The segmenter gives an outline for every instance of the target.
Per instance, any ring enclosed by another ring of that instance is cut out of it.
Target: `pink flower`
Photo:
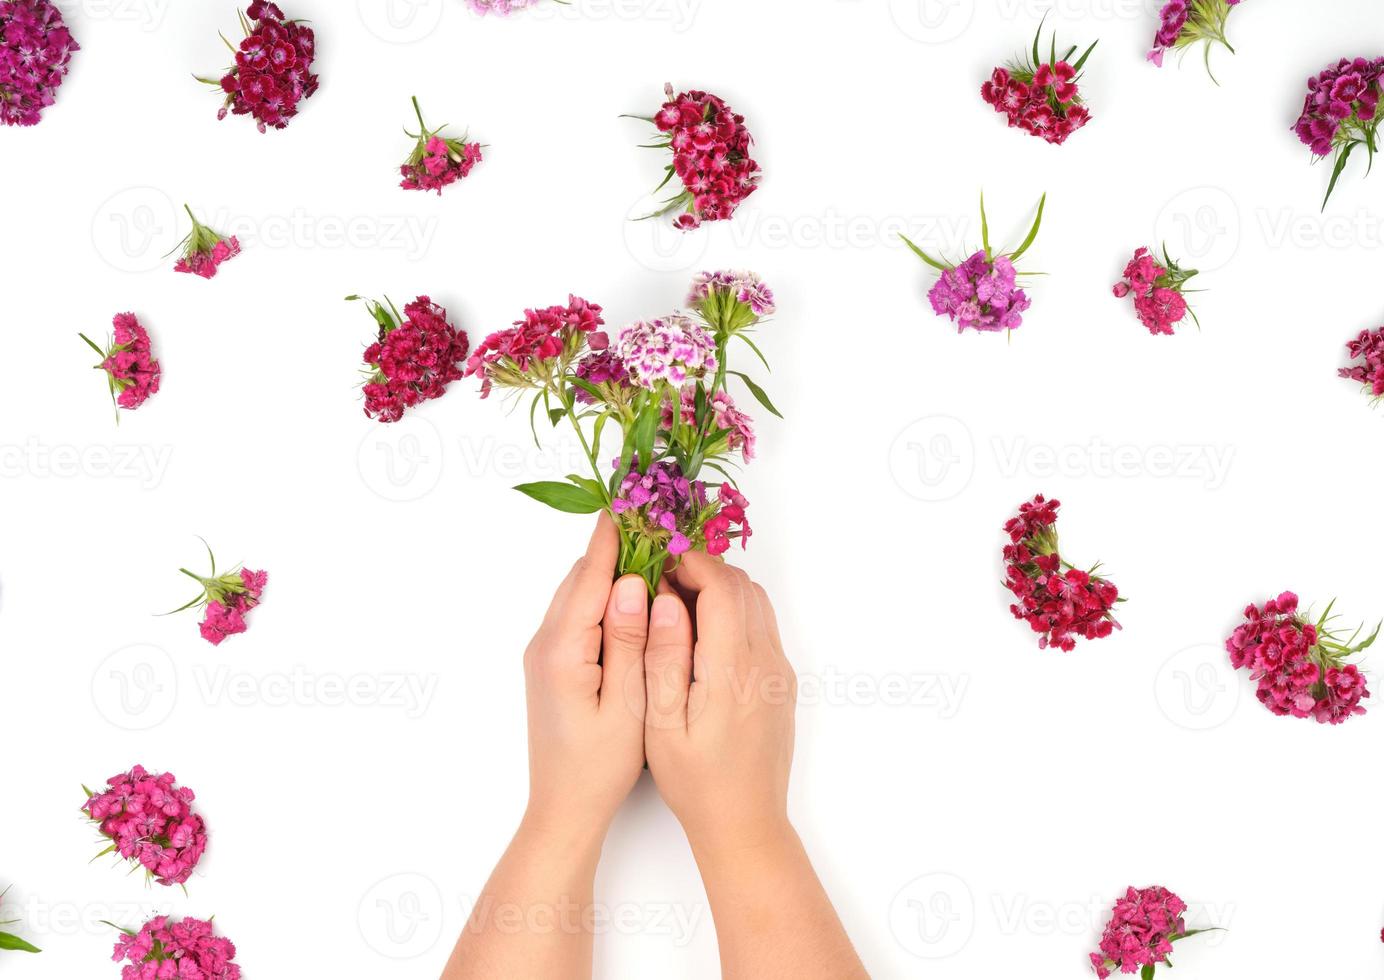
[[[110,392],[117,408],[117,421],[119,409],[136,410],[159,391],[161,380],[161,365],[153,356],[151,343],[147,332],[132,313],[121,313],[114,318],[114,338],[110,345],[104,350],[84,335],[78,335],[103,358],[97,368],[107,373]]]
[[[1009,68],[996,68],[981,88],[982,100],[1007,117],[1009,127],[1022,129],[1053,144],[1061,144],[1090,120],[1090,112],[1081,102],[1077,84],[1080,68],[1095,48],[1093,43],[1074,65],[1065,60],[1051,60],[1034,65],[1029,59]],[[1033,47],[1035,52],[1040,48],[1041,28],[1040,36],[1035,38]]]
[[[1338,373],[1341,377],[1359,382],[1364,385],[1377,401],[1384,397],[1384,326],[1375,329],[1362,331],[1355,340],[1351,341],[1346,345],[1351,359],[1358,362],[1349,367],[1340,369]]]
[[[479,144],[469,142],[465,139],[451,139],[440,135],[446,129],[431,130],[426,126],[418,101],[415,97],[413,101],[421,131],[415,135],[416,143],[414,150],[401,169],[403,180],[400,186],[408,190],[436,191],[440,196],[443,189],[465,178],[482,159],[482,149]]]
[[[1133,295],[1136,312],[1141,323],[1153,334],[1171,335],[1175,326],[1183,321],[1190,311],[1183,293],[1187,283],[1198,274],[1196,270],[1184,269],[1164,253],[1166,264],[1157,262],[1146,247],[1139,247],[1126,267],[1123,280],[1115,285],[1112,290],[1117,299]]]
[[[247,36],[241,41],[235,56],[235,65],[218,80],[200,80],[219,89],[227,97],[217,116],[223,120],[228,114],[252,116],[262,134],[270,128],[283,129],[298,113],[300,103],[316,93],[319,83],[318,76],[311,71],[316,52],[315,33],[303,21],[287,20],[277,4],[256,0],[248,8]]]
[[[0,126],[33,126],[39,123],[43,110],[55,103],[57,92],[67,74],[72,53],[81,50],[66,27],[60,8],[48,0],[4,0],[0,5]]]
[[[123,931],[114,948],[112,959],[116,962],[129,962],[122,970],[122,980],[240,980],[242,970],[234,961],[237,949],[232,942],[215,934],[212,922],[193,918],[173,919],[167,916],[160,916],[147,921],[138,932]]]
[[[978,251],[960,265],[944,271],[928,295],[935,314],[946,316],[958,325],[958,333],[968,329],[985,332],[1017,329],[1022,323],[1022,314],[1032,305],[1025,291],[1016,285],[1016,271],[1011,260],[1003,255],[990,260],[984,251]]]
[[[468,334],[450,323],[445,309],[421,295],[405,307],[403,321],[398,320],[392,307],[368,301],[367,306],[379,327],[377,338],[364,352],[363,359],[370,371],[364,388],[366,416],[387,423],[400,422],[408,409],[442,396],[450,383],[461,379],[469,348]]]
[[[207,834],[203,818],[191,808],[196,795],[188,787],[179,787],[172,773],[151,774],[141,766],[135,766],[131,771],[112,776],[103,792],[89,793],[83,809],[99,827],[101,835],[112,842],[109,850],[132,863],[144,867],[147,877],[161,885],[182,885],[189,879],[207,847]]]
[[[591,336],[605,339],[596,329],[604,324],[601,307],[576,296],[569,296],[568,305],[526,310],[523,319],[515,322],[512,328],[489,335],[476,348],[468,360],[464,375],[482,377],[482,397],[486,397],[495,383],[507,387],[526,387],[529,373],[571,349],[576,350],[580,342]]]
[[[179,246],[183,249],[183,256],[175,265],[175,272],[192,274],[209,280],[215,277],[221,265],[240,254],[240,245],[236,237],[222,235],[199,222],[189,207],[185,205],[185,210],[192,220],[193,229]]]
[[[176,612],[196,607],[204,608],[204,616],[200,628],[201,636],[216,647],[229,637],[247,631],[246,615],[259,604],[267,583],[268,572],[245,569],[217,576],[215,557],[207,547],[212,570],[208,576],[200,576],[184,568],[178,571],[200,583],[201,592],[196,598],[179,608]]]
[[[1116,969],[1125,974],[1137,973],[1167,962],[1175,941],[1181,939],[1187,930],[1182,915],[1187,909],[1186,903],[1166,888],[1157,886],[1144,889],[1128,888],[1124,897],[1115,903],[1110,920],[1101,938],[1098,951],[1090,954],[1090,960],[1099,978],[1108,978]]]

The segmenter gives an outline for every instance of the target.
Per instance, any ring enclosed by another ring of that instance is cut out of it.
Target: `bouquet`
[[[347,301],[363,301],[379,328],[376,341],[366,348],[363,359],[368,367],[367,380],[363,387],[366,416],[386,423],[399,422],[407,410],[425,401],[441,397],[450,383],[460,379],[469,348],[468,334],[450,324],[445,309],[422,295],[406,306],[403,316],[386,298],[386,305],[352,295]]]
[[[199,81],[220,88],[226,95],[217,119],[224,119],[228,114],[253,116],[262,134],[269,128],[284,129],[298,112],[299,103],[311,97],[318,89],[319,78],[311,70],[315,56],[315,33],[301,21],[288,20],[276,4],[262,0],[254,0],[240,20],[245,37],[237,48],[221,36],[234,55],[235,63],[220,80],[198,77]]]
[[[178,786],[172,773],[154,774],[137,765],[131,771],[112,776],[104,790],[95,793],[83,786],[88,798],[82,809],[99,828],[100,834],[111,842],[97,857],[115,853],[135,866],[144,868],[147,879],[164,886],[185,885],[206,850],[207,834],[203,818],[191,807],[196,796],[190,788]]]
[[[762,389],[746,375],[728,367],[733,342],[742,343],[764,360],[751,335],[776,310],[772,291],[752,272],[701,273],[692,284],[686,311],[627,325],[612,338],[603,329],[602,308],[572,296],[567,305],[529,311],[510,329],[486,337],[469,359],[467,373],[482,378],[482,396],[497,387],[522,395],[532,394],[530,413],[536,442],[538,408],[552,426],[565,421],[573,427],[591,467],[591,476],[572,474],[566,482],[530,483],[515,489],[562,512],[583,514],[606,510],[612,514],[622,539],[617,574],[640,574],[654,592],[667,562],[695,549],[719,557],[738,539],[744,548],[752,532],[746,516],[749,501],[739,492],[730,471],[754,457],[755,439],[752,419],[738,408],[727,383],[734,376],[767,411],[779,415]],[[603,437],[612,427],[619,430],[620,451],[609,472],[603,462]],[[708,471],[725,481],[710,486]]]
[[[661,136],[646,148],[671,149],[673,157],[662,183],[653,191],[656,195],[676,177],[684,188],[648,219],[680,211],[673,224],[685,231],[699,227],[702,222],[730,219],[739,205],[757,189],[762,169],[750,156],[753,139],[744,124],[744,116],[734,113],[720,97],[699,91],[690,91],[675,95],[671,84],[666,86],[667,100],[654,117],[635,117],[655,125]]]
[[[186,978],[190,980],[240,980],[241,968],[233,962],[237,950],[231,941],[215,934],[212,922],[191,918],[173,919],[168,916],[159,916],[145,923],[138,932],[124,929],[114,948],[112,960],[127,963],[122,969],[122,980],[154,980],[158,978]]]
[[[72,53],[80,49],[67,28],[58,6],[48,0],[0,0],[0,124],[7,126],[32,126],[38,124],[43,110],[55,103],[57,91],[67,74]]]
[[[401,169],[404,179],[400,185],[407,190],[436,190],[440,197],[443,188],[467,177],[475,165],[483,160],[481,144],[467,142],[466,137],[455,139],[444,136],[445,125],[431,131],[425,123],[418,100],[414,96],[413,103],[421,131],[417,135],[405,130],[405,134],[416,139],[415,148]]]
[[[1366,710],[1361,703],[1370,696],[1364,677],[1356,666],[1344,661],[1370,647],[1379,635],[1380,627],[1361,642],[1362,626],[1346,640],[1329,628],[1334,601],[1314,623],[1298,613],[1298,595],[1286,591],[1260,607],[1252,604],[1245,609],[1245,621],[1225,643],[1233,668],[1249,670],[1258,684],[1257,697],[1274,715],[1316,719],[1319,723],[1337,725]]]
[[[1215,80],[1210,68],[1209,58],[1213,43],[1223,44],[1233,55],[1234,51],[1227,38],[1226,29],[1228,17],[1241,0],[1167,0],[1160,12],[1160,26],[1155,36],[1154,46],[1147,56],[1148,60],[1161,67],[1165,52],[1171,49],[1183,50],[1197,43],[1203,43],[1204,62],[1208,73]]]
[[[1073,46],[1059,59],[1057,55],[1055,34],[1052,38],[1047,59],[1040,57],[1042,24],[1033,40],[1031,54],[1005,67],[997,67],[981,89],[983,100],[998,112],[1006,115],[1010,128],[1020,128],[1053,144],[1060,144],[1089,121],[1090,114],[1077,91],[1082,69],[1098,43],[1094,41],[1073,64],[1069,61],[1077,49]]]
[[[1384,78],[1384,56],[1371,60],[1357,58],[1353,60],[1343,59],[1308,81],[1308,92],[1301,115],[1294,128],[1300,140],[1309,147],[1315,158],[1323,159],[1334,154],[1333,171],[1323,203],[1324,209],[1353,151],[1362,146],[1366,149],[1370,166],[1378,148],[1379,106]]]
[[[1356,339],[1348,342],[1347,347],[1351,359],[1361,362],[1338,371],[1341,377],[1361,382],[1372,395],[1374,404],[1384,398],[1384,326],[1370,330],[1362,331]]]
[[[195,580],[201,585],[202,591],[200,595],[167,615],[172,615],[194,607],[204,607],[204,617],[200,627],[201,636],[215,646],[219,646],[227,637],[248,631],[245,615],[259,604],[267,581],[267,572],[242,569],[217,576],[214,554],[204,540],[211,563],[211,572],[206,578],[183,568],[178,569],[181,573]]]
[[[1185,300],[1186,284],[1198,274],[1197,270],[1181,268],[1169,255],[1165,245],[1163,251],[1163,263],[1158,262],[1146,247],[1140,247],[1126,267],[1122,281],[1113,286],[1114,295],[1121,299],[1132,295],[1139,320],[1151,334],[1173,334],[1173,328],[1189,315],[1200,329],[1200,322]]]
[[[151,341],[147,332],[132,313],[117,314],[113,321],[114,334],[104,350],[84,334],[79,334],[80,338],[102,358],[94,369],[104,371],[107,376],[109,391],[115,406],[117,423],[120,418],[120,409],[135,411],[160,390],[161,366],[153,357]]]
[[[16,935],[0,930],[0,950],[19,951],[38,953],[42,951]],[[0,926],[12,925],[20,921],[16,919],[7,920],[0,919]],[[9,889],[0,891],[0,902],[3,900]]]
[[[236,236],[225,236],[200,223],[186,204],[185,209],[193,225],[192,230],[174,250],[182,249],[183,254],[175,266],[175,272],[193,274],[208,280],[215,277],[221,265],[240,254],[240,244]]]
[[[935,314],[946,315],[963,333],[967,328],[982,332],[1012,331],[1022,325],[1022,315],[1031,305],[1027,293],[1016,285],[1019,275],[1035,275],[1039,273],[1018,273],[1014,264],[1036,241],[1044,213],[1046,194],[1040,199],[1035,220],[1024,242],[1013,252],[996,254],[991,246],[983,193],[980,204],[983,248],[959,264],[950,263],[943,258],[934,258],[904,235],[899,236],[919,258],[942,274],[928,294]]]
[[[1069,652],[1075,648],[1077,637],[1093,640],[1107,637],[1120,627],[1111,610],[1122,600],[1115,584],[1097,574],[1099,564],[1088,570],[1078,569],[1060,556],[1056,524],[1060,502],[1040,495],[1022,505],[1018,515],[1007,522],[1004,528],[1010,540],[1002,552],[1006,568],[1005,586],[1019,601],[1009,607],[1014,618],[1028,622],[1033,631],[1040,634],[1039,649],[1053,647]]]
[[[1145,889],[1128,888],[1125,897],[1116,902],[1099,944],[1099,950],[1090,954],[1090,959],[1100,980],[1104,980],[1117,971],[1123,974],[1140,973],[1142,980],[1151,980],[1158,965],[1172,966],[1170,955],[1176,942],[1214,929],[1187,929],[1183,916],[1188,907],[1179,897],[1165,888],[1156,886]]]

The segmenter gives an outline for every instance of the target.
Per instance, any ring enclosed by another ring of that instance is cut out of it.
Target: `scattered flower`
[[[121,971],[123,980],[241,980],[241,967],[233,962],[237,950],[230,940],[216,935],[212,922],[188,917],[180,919],[158,916],[145,923],[138,932],[123,929],[112,956],[115,962],[128,961]]]
[[[93,792],[83,787],[88,797],[82,809],[111,843],[98,857],[111,853],[145,870],[148,879],[164,886],[185,884],[201,859],[207,846],[207,834],[204,819],[191,807],[196,796],[190,788],[178,786],[172,773],[151,773],[137,764],[131,771],[112,776],[104,790]]]
[[[366,382],[363,386],[366,416],[387,423],[400,422],[407,410],[429,400],[441,397],[449,384],[462,378],[469,347],[468,334],[449,323],[446,310],[424,295],[406,306],[402,317],[387,299],[385,304],[362,299],[379,328],[376,340],[365,349],[363,359],[368,368]],[[350,296],[349,301],[361,300],[359,296]]]
[[[540,387],[550,379],[552,363],[560,357],[569,360],[583,350],[604,351],[609,345],[608,335],[596,328],[604,325],[601,307],[576,296],[569,296],[568,305],[526,310],[523,319],[515,322],[511,328],[488,335],[469,357],[465,375],[482,377],[482,397],[486,397],[494,385],[516,389]]]
[[[1107,637],[1119,627],[1112,610],[1122,599],[1115,584],[1096,574],[1100,565],[1081,571],[1060,556],[1056,523],[1060,501],[1047,499],[1041,494],[1021,506],[1019,514],[1006,523],[1005,530],[1010,540],[1003,552],[1006,569],[1005,585],[1019,601],[1009,607],[1014,618],[1028,622],[1033,631],[1040,634],[1039,649],[1053,647],[1069,652],[1075,648],[1077,637],[1093,640]]]
[[[667,100],[655,116],[641,118],[657,127],[661,136],[650,148],[671,150],[674,159],[666,168],[667,175],[655,194],[677,177],[683,189],[649,218],[680,212],[674,221],[675,227],[684,230],[696,229],[702,222],[730,219],[739,205],[757,189],[762,169],[750,156],[753,139],[744,124],[744,117],[733,112],[721,98],[701,91],[690,91],[675,95],[672,85],[666,87]]]
[[[507,16],[513,12],[537,5],[540,0],[466,0],[467,5],[474,11],[482,16],[492,13],[502,16]],[[568,2],[568,0],[559,0],[559,2]]]
[[[444,136],[446,125],[434,130],[427,127],[416,96],[413,103],[420,127],[419,134],[404,131],[416,140],[415,148],[401,170],[404,179],[400,185],[407,190],[436,190],[440,197],[443,188],[468,177],[474,166],[482,160],[481,144],[468,142],[465,136],[459,139]]]
[[[175,272],[193,274],[209,280],[216,276],[221,265],[240,254],[240,244],[236,236],[225,236],[200,223],[189,207],[185,204],[185,210],[192,221],[193,229],[182,241],[177,248],[183,250],[183,255],[175,265]]]
[[[227,637],[246,632],[248,625],[245,618],[249,611],[258,605],[267,582],[268,572],[243,569],[217,576],[215,557],[207,545],[211,568],[209,577],[200,576],[184,568],[178,569],[181,573],[197,581],[202,586],[202,592],[198,597],[175,610],[170,615],[195,607],[204,607],[204,617],[200,627],[202,637],[213,645],[218,647]]]
[[[928,294],[935,314],[944,315],[958,325],[958,333],[970,329],[982,332],[1012,331],[1022,325],[1022,314],[1030,308],[1031,303],[1025,291],[1017,286],[1018,273],[1015,264],[1036,240],[1045,209],[1046,195],[1040,200],[1034,222],[1025,241],[1012,253],[995,254],[989,239],[988,222],[982,193],[980,204],[983,248],[956,265],[933,257],[905,236],[899,235],[912,251],[927,264],[942,273]]]
[[[1155,37],[1153,48],[1146,58],[1160,68],[1163,64],[1165,53],[1171,49],[1183,50],[1197,43],[1204,44],[1204,61],[1208,74],[1211,74],[1209,61],[1211,48],[1216,43],[1222,44],[1234,55],[1234,49],[1227,40],[1226,27],[1229,14],[1242,0],[1167,0],[1160,12],[1160,25]]]
[[[1334,601],[1314,623],[1298,613],[1299,596],[1286,591],[1260,607],[1252,604],[1245,609],[1245,621],[1225,643],[1233,668],[1250,670],[1251,678],[1258,682],[1257,698],[1275,715],[1314,719],[1320,723],[1336,725],[1365,712],[1362,702],[1370,696],[1364,677],[1355,665],[1345,663],[1346,659],[1370,647],[1379,635],[1379,627],[1361,642],[1362,627],[1345,640],[1329,628]]]
[[[43,110],[55,103],[57,91],[67,74],[72,53],[81,50],[67,28],[58,5],[47,0],[0,0],[0,126],[31,126],[39,124]]]
[[[217,87],[226,94],[225,102],[217,116],[223,120],[228,114],[253,116],[262,134],[270,128],[283,129],[298,113],[300,104],[318,90],[319,78],[311,69],[316,56],[315,33],[301,21],[288,19],[275,3],[255,0],[240,18],[245,37],[237,49],[232,47],[236,63],[221,79],[198,78],[202,82]]]
[[[106,372],[110,394],[115,405],[118,423],[120,409],[135,411],[159,391],[161,380],[161,365],[153,356],[151,341],[147,332],[132,312],[115,315],[113,322],[114,333],[106,348],[100,347],[84,334],[78,336],[103,359],[94,368]]]
[[[1143,889],[1128,888],[1124,897],[1116,902],[1099,944],[1099,950],[1090,954],[1090,960],[1100,980],[1104,980],[1116,972],[1127,974],[1141,973],[1143,980],[1152,978],[1158,965],[1172,966],[1169,958],[1175,942],[1212,930],[1208,929],[1187,930],[1183,916],[1187,909],[1186,903],[1166,888],[1156,886]]]
[[[1308,91],[1301,115],[1294,128],[1301,142],[1309,146],[1313,155],[1320,160],[1334,153],[1333,171],[1323,203],[1324,209],[1354,150],[1364,146],[1371,164],[1378,145],[1379,105],[1384,89],[1384,56],[1372,59],[1342,59],[1307,81]]]
[[[1185,299],[1186,284],[1199,273],[1193,269],[1183,269],[1169,256],[1165,245],[1163,252],[1164,263],[1157,262],[1147,247],[1139,247],[1125,269],[1123,279],[1112,288],[1117,299],[1133,295],[1136,312],[1140,321],[1150,333],[1172,335],[1175,327],[1190,314],[1199,327],[1199,321]]]
[[[1031,55],[1006,67],[997,67],[982,88],[982,98],[998,112],[1006,115],[1009,127],[1022,129],[1053,144],[1063,144],[1069,136],[1088,122],[1091,114],[1079,94],[1078,85],[1082,70],[1098,42],[1093,42],[1073,64],[1070,60],[1076,51],[1075,45],[1058,59],[1054,34],[1047,59],[1040,55],[1041,23],[1032,43]]]
[[[1362,331],[1357,338],[1347,343],[1347,348],[1351,359],[1360,363],[1338,370],[1341,377],[1360,382],[1371,394],[1375,403],[1384,398],[1384,326]]]

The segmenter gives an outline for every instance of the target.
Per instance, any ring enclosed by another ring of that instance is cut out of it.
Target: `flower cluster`
[[[1019,274],[1014,263],[1033,245],[1040,228],[1045,207],[1046,195],[1040,200],[1034,222],[1025,241],[1011,253],[995,253],[990,244],[988,220],[983,195],[980,203],[983,247],[957,265],[933,257],[905,236],[899,236],[917,256],[941,274],[928,294],[934,313],[948,318],[958,325],[958,333],[970,329],[982,332],[1010,331],[1022,325],[1022,314],[1030,308],[1031,302],[1026,292],[1016,284]]]
[[[235,53],[235,65],[219,80],[199,79],[221,89],[227,96],[218,116],[222,120],[228,114],[253,116],[262,134],[269,128],[284,129],[299,110],[299,104],[317,92],[319,81],[312,69],[316,51],[314,31],[298,20],[288,20],[276,3],[254,0],[241,20],[245,36]]]
[[[1155,886],[1143,889],[1128,888],[1124,897],[1116,901],[1096,952],[1090,953],[1090,959],[1098,977],[1104,980],[1117,971],[1124,974],[1141,973],[1144,978],[1151,977],[1157,965],[1167,964],[1175,942],[1207,930],[1187,930],[1183,916],[1187,909],[1186,903],[1166,888]]]
[[[1077,48],[1072,48],[1059,58],[1054,37],[1047,59],[1040,56],[1041,24],[1032,44],[1031,57],[1005,67],[997,67],[982,87],[982,98],[998,112],[1006,115],[1010,128],[1019,128],[1050,143],[1059,145],[1090,120],[1090,111],[1083,103],[1077,87],[1081,71],[1098,42],[1094,42],[1073,64],[1070,60]]]
[[[113,961],[128,963],[122,969],[121,980],[239,980],[242,968],[234,962],[236,948],[230,940],[216,935],[212,922],[191,918],[173,919],[167,916],[159,916],[145,923],[138,932],[124,930],[114,948]]]
[[[399,422],[408,410],[426,401],[441,397],[450,383],[461,379],[469,348],[468,334],[449,323],[446,310],[425,295],[405,306],[403,316],[386,299],[386,305],[365,299],[367,308],[378,325],[377,339],[364,350],[363,360],[368,367],[368,378],[363,387],[366,416],[387,423]]]
[[[403,179],[400,185],[407,190],[436,191],[440,196],[444,188],[465,178],[482,159],[482,149],[480,144],[445,136],[445,126],[429,130],[424,119],[416,96],[413,103],[420,127],[419,134],[405,133],[416,138],[415,148],[401,169]]]
[[[483,396],[494,386],[533,393],[529,411],[536,441],[540,408],[552,425],[571,424],[589,460],[592,475],[520,485],[516,490],[565,513],[589,514],[604,510],[612,516],[622,539],[617,573],[644,576],[652,594],[669,561],[695,550],[722,556],[737,539],[744,545],[752,534],[747,518],[748,501],[727,472],[755,458],[757,436],[752,418],[740,409],[726,382],[735,376],[767,411],[778,414],[764,391],[749,376],[729,369],[731,346],[739,340],[763,358],[751,335],[776,308],[772,289],[752,272],[715,271],[698,274],[687,294],[687,310],[628,324],[611,336],[604,332],[600,307],[572,296],[568,306],[528,311],[512,329],[488,337],[469,361],[467,373],[481,377]],[[612,473],[603,463],[602,436],[618,427],[621,450]],[[726,479],[710,482],[704,474],[708,468]]]
[[[1162,264],[1156,260],[1148,248],[1140,247],[1126,267],[1121,281],[1113,286],[1113,293],[1118,299],[1133,296],[1137,317],[1151,334],[1173,334],[1175,326],[1183,321],[1190,312],[1194,322],[1199,322],[1187,303],[1184,295],[1187,283],[1198,274],[1197,270],[1181,268],[1168,254],[1165,245]]]
[[[1360,382],[1370,391],[1376,401],[1384,398],[1384,326],[1375,329],[1362,331],[1357,338],[1347,343],[1347,348],[1351,359],[1360,363],[1338,370],[1341,377]]]
[[[175,266],[175,272],[191,274],[210,280],[216,276],[221,265],[240,254],[240,244],[236,236],[225,236],[200,223],[189,206],[185,205],[185,210],[193,224],[192,230],[177,247],[184,253]]]
[[[1166,52],[1171,49],[1183,49],[1199,42],[1204,44],[1204,61],[1210,74],[1209,61],[1211,46],[1217,42],[1235,53],[1226,36],[1226,24],[1231,11],[1242,0],[1167,0],[1160,12],[1160,23],[1152,49],[1146,58],[1161,68]]]
[[[739,205],[757,189],[761,171],[750,155],[753,139],[744,124],[744,116],[734,113],[720,97],[699,91],[689,91],[675,95],[672,85],[666,87],[667,100],[655,116],[646,119],[657,127],[662,137],[650,146],[657,149],[671,149],[674,161],[665,168],[667,174],[658,191],[676,176],[684,188],[650,218],[677,212],[675,226],[684,230],[696,229],[702,222],[730,219]]]
[[[123,859],[144,868],[149,879],[166,886],[186,884],[208,845],[204,819],[191,807],[196,796],[190,788],[178,785],[172,773],[151,773],[139,765],[127,772],[111,777],[105,789],[99,792],[86,791],[88,797],[82,809],[111,843],[103,853],[116,853]]]
[[[67,74],[71,56],[79,47],[68,30],[58,6],[48,0],[0,0],[0,126],[32,126],[38,124],[43,110],[54,104],[57,91]]]
[[[1111,611],[1121,599],[1114,583],[1097,575],[1098,565],[1088,571],[1079,569],[1062,559],[1059,550],[1056,524],[1060,501],[1047,499],[1041,494],[1021,506],[1019,514],[1005,524],[1010,541],[1003,550],[1006,572],[1005,585],[1019,601],[1009,607],[1015,619],[1027,621],[1034,632],[1040,633],[1039,649],[1054,647],[1068,652],[1074,649],[1078,637],[1090,640],[1108,637],[1119,626]]]
[[[466,0],[468,6],[474,11],[483,16],[492,13],[502,16],[507,16],[513,12],[537,5],[540,0]]]
[[[0,950],[22,951],[32,953],[38,953],[42,951],[18,936],[4,931],[0,931]],[[20,920],[0,919],[0,926],[6,926],[14,924]],[[0,901],[2,903],[9,889],[0,890]]]
[[[113,321],[114,333],[107,347],[103,349],[83,334],[78,335],[103,359],[94,367],[106,373],[110,393],[116,407],[118,421],[120,409],[135,410],[160,390],[161,365],[153,356],[152,345],[148,334],[133,313],[117,314]]]
[[[1233,668],[1250,670],[1252,679],[1258,681],[1258,698],[1274,715],[1316,719],[1319,723],[1336,725],[1366,712],[1361,702],[1370,696],[1364,677],[1355,665],[1344,663],[1347,658],[1373,645],[1380,629],[1360,643],[1360,628],[1348,640],[1341,639],[1329,629],[1331,605],[1315,623],[1308,620],[1298,613],[1299,597],[1291,592],[1285,592],[1259,606],[1252,604],[1245,610],[1245,620],[1225,643]]]
[[[482,397],[487,396],[494,385],[519,389],[532,387],[549,374],[550,363],[562,356],[569,357],[584,347],[597,353],[609,347],[608,335],[597,329],[604,324],[602,307],[570,294],[568,305],[526,310],[523,319],[515,322],[511,328],[491,334],[480,343],[468,360],[465,375],[482,377]]]
[[[216,561],[211,549],[207,546],[211,567],[210,575],[203,577],[183,568],[179,572],[199,582],[203,590],[199,596],[172,612],[176,613],[196,607],[204,607],[204,617],[200,627],[201,637],[217,647],[228,637],[246,632],[248,627],[245,617],[260,601],[267,582],[268,572],[243,569],[217,576]]]
[[[1301,140],[1318,159],[1335,153],[1333,172],[1323,205],[1328,201],[1353,151],[1364,145],[1371,159],[1378,147],[1379,106],[1384,87],[1384,56],[1373,59],[1342,59],[1309,80],[1303,110],[1293,129]]]

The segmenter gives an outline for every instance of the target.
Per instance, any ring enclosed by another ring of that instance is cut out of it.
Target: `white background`
[[[1028,42],[1047,3],[1003,0],[753,2],[590,0],[482,21],[455,0],[417,2],[298,0],[288,12],[316,22],[322,89],[287,131],[260,136],[246,119],[215,120],[217,100],[189,77],[224,67],[232,4],[91,0],[67,9],[83,51],[39,129],[2,131],[6,382],[1,386],[0,719],[7,742],[0,880],[43,956],[6,955],[7,977],[114,977],[106,918],[133,925],[155,910],[216,917],[249,976],[434,977],[523,807],[526,783],[520,651],[589,526],[520,498],[509,486],[571,470],[571,445],[533,451],[524,417],[462,385],[394,429],[362,418],[354,372],[373,324],[345,294],[433,295],[475,336],[575,292],[605,305],[611,324],[670,311],[698,267],[753,267],[777,289],[781,313],[762,335],[784,421],[760,418],[762,458],[744,478],[756,534],[744,562],[776,600],[803,688],[792,810],[844,922],[876,977],[1082,976],[1111,902],[1128,885],[1166,884],[1194,904],[1189,924],[1231,927],[1178,950],[1179,978],[1378,976],[1384,907],[1377,814],[1381,708],[1337,730],[1268,715],[1219,650],[1244,605],[1289,587],[1360,620],[1384,614],[1377,546],[1381,414],[1335,372],[1355,331],[1378,324],[1384,181],[1353,164],[1324,217],[1318,211],[1327,176],[1291,134],[1307,77],[1338,57],[1384,52],[1384,21],[1372,0],[1249,0],[1230,22],[1239,56],[1215,52],[1219,89],[1195,61],[1146,66],[1153,2],[1063,0],[1049,21],[1069,44],[1102,39],[1082,84],[1096,119],[1059,149],[1007,128],[977,94],[989,69]],[[715,935],[687,845],[646,777],[614,825],[596,890],[619,923],[597,941],[600,978],[715,976]],[[627,221],[661,171],[642,125],[616,116],[656,109],[664,81],[716,91],[747,115],[767,178],[734,223],[685,237]],[[1123,633],[1068,654],[1040,652],[999,587],[1002,522],[1037,491],[1062,498],[1064,554],[1105,565],[1126,596]],[[79,813],[80,789],[140,761],[195,788],[213,840],[187,898],[87,858],[101,848]],[[935,248],[976,246],[975,193],[984,186],[996,235],[1016,242],[1044,189],[1050,217],[1026,267],[1050,273],[1014,337],[957,335],[926,306],[928,274],[893,238],[898,229]],[[189,598],[177,566],[201,562],[196,535],[272,576],[249,633],[214,650],[198,638],[196,617],[153,618]],[[1205,329],[1151,338],[1108,292],[1134,247],[1163,241],[1204,274],[1195,304]],[[124,309],[151,328],[166,373],[163,393],[117,428],[78,331],[101,337]],[[411,96],[489,145],[483,166],[441,200],[396,189]],[[169,271],[184,200],[243,238],[246,251],[210,283]]]

